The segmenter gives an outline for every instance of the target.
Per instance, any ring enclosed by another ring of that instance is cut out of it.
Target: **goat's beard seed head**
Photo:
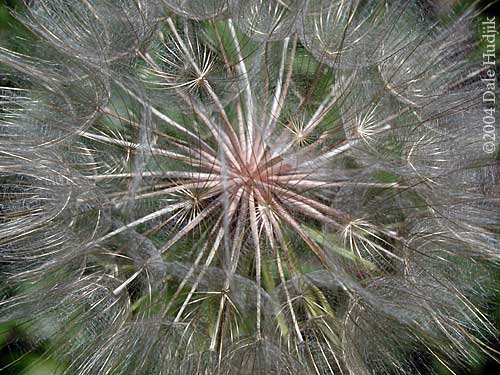
[[[480,353],[495,356],[485,341],[495,333],[481,306],[489,295],[490,267],[498,262],[498,165],[483,150],[481,65],[473,59],[476,43],[470,35],[474,10],[443,20],[415,1],[249,0],[178,1],[174,0],[75,1],[39,0],[21,17],[37,39],[30,56],[0,49],[0,65],[13,84],[1,88],[0,137],[0,255],[4,284],[17,292],[1,303],[4,319],[29,319],[32,334],[49,341],[53,354],[69,365],[68,374],[344,374],[421,373],[435,360],[450,369],[472,364]]]

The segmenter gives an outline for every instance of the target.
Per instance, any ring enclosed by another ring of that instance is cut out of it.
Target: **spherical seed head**
[[[473,59],[474,42],[469,32],[473,10],[442,20],[414,1],[334,1],[328,0],[250,1],[42,1],[27,10],[26,22],[38,40],[31,57],[0,48],[0,66],[14,78],[11,87],[0,87],[0,187],[0,260],[7,265],[0,272],[20,293],[2,303],[2,312],[9,319],[30,319],[36,336],[53,339],[54,353],[77,374],[329,374],[418,373],[430,363],[416,363],[415,358],[433,358],[452,370],[477,360],[476,348],[493,353],[481,340],[495,333],[480,305],[488,293],[492,264],[498,263],[497,209],[491,187],[499,182],[498,166],[482,152],[480,64]]]

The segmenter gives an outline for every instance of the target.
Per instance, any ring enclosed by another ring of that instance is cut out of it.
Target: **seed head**
[[[423,374],[434,359],[452,371],[478,360],[478,352],[495,357],[487,342],[495,333],[483,305],[490,292],[492,267],[498,263],[498,165],[482,149],[481,65],[474,59],[477,43],[472,36],[473,9],[447,17],[434,15],[418,1],[298,0],[163,0],[79,1],[38,0],[20,17],[37,40],[26,55],[0,48],[0,66],[12,83],[0,89],[0,271],[7,288],[16,292],[1,303],[2,318],[28,320],[35,336],[50,343],[50,353],[68,365],[67,374],[297,374]]]

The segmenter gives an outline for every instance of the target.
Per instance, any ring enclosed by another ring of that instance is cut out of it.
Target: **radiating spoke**
[[[198,215],[191,220],[181,229],[177,231],[175,235],[159,250],[162,254],[169,250],[172,246],[194,229],[206,218],[216,209],[222,204],[218,201],[215,201],[201,211]]]
[[[227,301],[230,301],[229,296],[230,286],[236,272],[240,256],[241,248],[243,243],[244,233],[244,229],[248,213],[248,202],[245,196],[242,196],[241,210],[240,210],[236,224],[233,240],[233,244],[231,248],[229,264],[229,270],[226,270],[226,274],[219,307],[215,324],[215,330],[213,334],[210,349],[215,350],[220,329],[222,329],[221,324],[222,315]],[[260,294],[260,289],[258,289],[256,294]],[[240,195],[244,190],[239,190]],[[222,341],[220,343],[222,346]]]
[[[325,268],[329,269],[330,268],[328,259],[322,248],[315,242],[301,226],[281,205],[275,201],[273,201],[273,205],[276,209],[280,216],[284,221],[290,225],[308,246],[313,252],[325,267]]]
[[[232,20],[228,18],[228,24],[233,42],[237,53],[238,62],[237,66],[239,73],[242,78],[244,87],[243,87],[245,95],[244,95],[246,102],[246,113],[247,118],[246,120],[248,133],[247,156],[247,160],[251,158],[250,152],[254,149],[255,137],[255,126],[253,109],[254,111],[254,102],[250,80],[246,64],[241,52],[241,47]]]
[[[249,205],[248,203],[249,211],[251,232],[254,246],[255,246],[255,261],[256,273],[257,295],[257,321],[256,325],[257,331],[257,338],[259,341],[262,337],[261,326],[261,320],[262,302],[261,297],[262,279],[262,275],[260,239],[260,232],[258,228],[256,212],[256,208],[254,195],[253,191],[248,195],[249,199]]]
[[[303,342],[303,338],[297,319],[296,315],[290,295],[289,291],[286,285],[286,281],[283,268],[281,259],[280,250],[275,243],[275,237],[273,225],[274,220],[266,215],[262,215],[262,218],[267,239],[276,259],[276,263],[281,284],[286,297],[287,305],[290,312],[291,317],[295,332],[299,341],[299,342]]]
[[[139,176],[143,178],[153,178],[176,179],[188,179],[200,182],[207,182],[220,180],[220,176],[215,174],[181,171],[145,171],[147,172],[135,173],[119,173],[113,174],[93,175],[85,176],[85,178],[96,181],[130,178],[134,178]]]
[[[179,203],[173,204],[163,208],[134,221],[119,228],[91,242],[86,246],[90,248],[97,245],[125,231],[133,228],[150,221],[185,207],[189,204],[186,202],[181,202]]]

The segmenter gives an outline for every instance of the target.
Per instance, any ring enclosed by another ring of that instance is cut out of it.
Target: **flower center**
[[[259,163],[254,160],[246,161],[239,164],[238,167],[234,168],[231,173],[231,187],[235,192],[242,189],[249,193],[253,192],[263,197],[267,197],[273,188],[275,174],[271,168],[263,161]]]

